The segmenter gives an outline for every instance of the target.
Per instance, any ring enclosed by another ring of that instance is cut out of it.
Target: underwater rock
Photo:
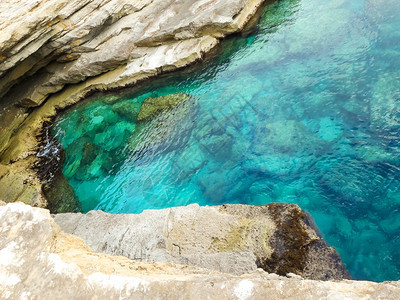
[[[373,88],[373,93],[370,104],[371,124],[376,130],[386,133],[391,133],[397,136],[400,125],[400,92],[399,88],[400,72],[390,72],[378,77],[379,79]]]
[[[141,106],[139,102],[127,100],[114,104],[112,107],[112,110],[120,115],[129,121],[134,122],[138,119],[139,111],[141,110]]]
[[[262,123],[255,131],[253,139],[253,146],[248,153],[245,153],[246,159],[242,164],[243,170],[249,174],[274,174],[279,176],[298,173],[311,167],[315,162],[320,152],[327,146],[327,142],[315,135],[301,122],[293,120],[284,120],[271,123]]]
[[[208,203],[215,205],[228,202],[233,203],[241,201],[243,196],[246,194],[251,184],[251,178],[242,172],[240,166],[236,166],[228,161],[222,165],[209,163],[206,168],[203,168],[198,174],[196,182],[202,192],[203,196],[207,199]],[[227,185],[226,182],[235,182],[235,185]]]
[[[366,199],[380,199],[385,191],[379,188],[387,184],[387,179],[380,175],[378,171],[373,164],[365,163],[354,160],[344,159],[339,160],[332,158],[330,164],[323,160],[317,162],[316,167],[320,174],[318,182],[319,188],[323,190],[323,194],[331,196],[343,210],[348,214],[350,219],[353,214],[357,217],[357,213],[353,208],[354,202],[357,202],[357,208],[360,210],[368,210],[372,204],[364,200]]]
[[[396,13],[396,6],[398,9],[399,5],[399,2],[395,0],[366,0],[364,6],[367,17],[371,19],[371,21],[381,24],[388,20],[389,19],[394,17]]]
[[[359,146],[355,148],[355,151],[360,160],[363,161],[372,163],[383,162],[397,163],[400,162],[400,160],[399,153],[395,153],[398,151],[391,152],[378,145],[359,145]]]
[[[286,47],[285,52],[288,52],[292,55],[302,55],[306,56],[317,52],[328,51],[332,49],[331,47],[341,45],[345,35],[343,34],[337,34],[338,32],[345,31],[347,24],[351,21],[351,16],[348,10],[341,8],[333,8],[328,5],[320,3],[312,4],[308,3],[307,5],[314,5],[319,13],[308,18],[302,18],[300,22],[296,22],[290,25],[301,29],[302,30],[291,31],[286,35],[284,40],[282,40]],[[302,2],[294,1],[288,1],[294,3],[291,5],[298,5],[299,8],[302,4]],[[318,27],[314,25],[318,23]],[[292,34],[296,31],[296,35]]]
[[[284,120],[271,123],[260,124],[256,130],[254,137],[254,146],[253,153],[260,155],[281,153],[284,154],[292,154],[315,155],[322,149],[326,142],[314,134],[301,122],[293,120]]]
[[[293,298],[310,300],[329,299],[379,299],[392,300],[400,298],[400,282],[389,282],[377,283],[366,281],[324,281],[304,280],[292,274],[286,277],[266,273],[260,269],[249,274],[238,276],[190,266],[159,262],[139,262],[123,257],[93,252],[79,237],[62,232],[47,210],[35,208],[19,203],[5,205],[0,202],[0,223],[2,227],[0,234],[0,247],[2,251],[0,258],[1,275],[0,288],[3,298],[16,299],[27,297],[46,299],[114,299],[125,298],[140,299],[144,298],[157,299],[195,299],[199,298],[222,299],[257,299],[276,300]],[[176,209],[171,211],[168,219],[165,213],[154,211],[147,216],[153,219],[147,221],[151,228],[141,227],[143,231],[154,237],[154,233],[150,229],[158,227],[157,234],[163,233],[160,224],[176,238],[179,234],[178,229],[182,229],[181,243],[176,245],[168,244],[177,254],[181,248],[182,254],[196,243],[197,235],[191,239],[189,235],[195,223],[187,223],[195,214],[187,215],[190,211],[181,209],[182,214]],[[122,235],[121,243],[126,246],[135,244],[131,240],[133,223],[128,222],[139,218],[132,215],[110,215],[99,212],[93,212],[82,219],[82,215],[57,215],[56,220],[64,217],[65,221],[64,227],[74,227],[71,222],[67,225],[66,217],[76,221],[77,230],[93,232],[97,230],[93,225],[101,218],[110,221],[105,231],[103,226],[98,228],[99,235],[91,238],[108,240],[114,245],[115,240],[111,239],[111,232],[123,231],[121,224],[125,223],[129,225],[126,236]],[[261,244],[255,240],[257,229],[265,228],[262,222],[247,223],[245,218],[242,226],[236,233],[245,235],[249,232],[247,243]],[[219,213],[219,221],[225,219],[228,225],[232,220],[234,213],[228,207],[229,214]],[[244,259],[238,255],[229,261],[234,268],[239,268]],[[202,219],[208,230],[209,221],[215,214],[215,210],[208,209],[211,214],[205,214]],[[166,245],[161,243],[150,245],[155,252],[162,252]],[[223,248],[224,241],[215,241],[215,248]],[[215,264],[222,263],[217,254],[214,259]],[[269,231],[264,231],[259,236],[266,236]],[[218,234],[217,228],[213,228],[213,233]],[[236,237],[234,230],[229,237]],[[220,226],[221,231],[226,232],[225,228]],[[143,247],[143,254],[148,250]],[[87,228],[82,227],[86,221]],[[106,252],[109,247],[105,244]],[[234,245],[236,240],[231,239]],[[208,235],[207,231],[201,228]]]
[[[180,104],[192,98],[192,96],[185,93],[175,93],[177,94],[172,94],[154,98],[150,97],[146,98],[141,106],[137,119],[138,122],[148,121],[154,118],[162,112],[166,110],[169,110],[176,107]]]
[[[316,153],[323,146],[323,141],[320,140],[309,131],[303,123],[293,120],[286,120],[278,122],[267,123],[264,128],[260,128],[261,132],[256,134],[259,139],[264,138],[264,143],[257,143],[255,149],[258,153],[262,153],[263,149],[267,147],[271,149],[277,150],[282,153],[297,153],[302,152],[307,153]],[[261,136],[263,131],[266,136]],[[260,149],[258,145],[263,148]]]
[[[145,153],[150,157],[162,152],[180,148],[186,144],[193,128],[193,122],[197,108],[197,104],[195,98],[187,94],[179,93],[155,98],[147,98],[142,105],[138,118],[138,122],[133,133],[129,139],[129,146],[133,153],[138,153],[138,158],[141,158]]]
[[[81,165],[87,166],[91,164],[95,159],[99,153],[100,149],[98,146],[90,142],[85,142],[83,145],[82,154]]]
[[[114,255],[124,255],[139,261],[165,261],[196,266],[228,273],[240,275],[261,268],[266,271],[286,275],[292,272],[305,278],[322,280],[351,278],[337,252],[326,244],[316,228],[311,217],[294,204],[278,203],[260,206],[236,205],[226,205],[210,207],[201,207],[195,204],[189,206],[158,210],[148,210],[139,215],[114,215],[98,211],[92,211],[87,214],[58,214],[54,218],[64,231],[80,236],[92,249]]]

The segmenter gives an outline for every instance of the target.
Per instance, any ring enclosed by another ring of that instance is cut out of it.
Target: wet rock
[[[381,76],[380,76],[378,81],[373,88],[373,95],[370,104],[371,124],[375,130],[385,133],[391,133],[396,136],[400,127],[400,92],[398,88],[398,84],[400,79],[400,73],[396,72],[391,72]]]
[[[74,212],[80,211],[80,205],[72,187],[70,186],[68,181],[62,173],[60,172],[51,180],[51,184],[47,184],[43,186],[43,192],[48,202],[48,206],[49,210],[53,213],[57,213]]]
[[[112,106],[112,110],[120,115],[129,121],[134,122],[138,119],[139,112],[141,108],[141,107],[140,103],[134,101],[126,100],[125,101],[119,102],[116,104]]]
[[[283,275],[290,273],[298,274],[306,278],[322,280],[350,278],[350,275],[344,266],[337,252],[324,241],[311,216],[300,210],[297,205],[279,204],[271,204],[266,206],[276,225],[276,230],[271,238],[271,245],[274,250],[270,258],[262,258],[258,260],[258,265],[268,272]]]
[[[192,265],[234,274],[242,274],[261,268],[268,272],[284,275],[291,273],[297,274],[305,278],[326,280],[350,278],[337,252],[327,245],[316,229],[311,217],[294,204],[271,204],[263,206],[227,205],[211,207],[199,207],[198,205],[160,210],[148,210],[139,215],[113,215],[98,211],[92,211],[85,215],[79,214],[57,214],[55,220],[66,232],[78,235],[95,250],[115,255],[125,255],[140,261],[167,261]]]
[[[180,93],[154,98],[147,98],[142,105],[138,118],[138,122],[129,140],[129,147],[134,153],[138,153],[138,158],[142,157],[145,153],[150,156],[155,155],[162,152],[180,148],[186,144],[193,128],[193,122],[196,111],[196,102],[195,98],[187,94]]]
[[[142,105],[141,105],[137,120],[139,122],[148,121],[154,118],[162,112],[176,107],[180,104],[188,100],[192,97],[188,94],[182,93],[175,93],[177,94],[172,94],[154,98],[150,97],[145,99]]]
[[[62,172],[63,165],[65,160],[65,154],[60,144],[57,139],[49,135],[49,129],[48,127],[42,136],[43,145],[39,152],[38,150],[37,156],[41,158],[38,163],[35,164],[35,168],[40,176],[41,181],[45,184],[41,187],[43,194],[47,201],[47,206],[52,213],[67,212],[75,212],[80,211],[80,206],[72,187],[69,185],[68,181]],[[80,160],[78,160],[79,165]]]
[[[372,164],[355,161],[351,161],[347,159],[338,160],[332,159],[331,164],[321,161],[316,164],[317,169],[320,174],[318,182],[319,186],[323,191],[323,194],[328,195],[337,202],[337,206],[342,208],[348,215],[357,218],[357,214],[354,210],[353,205],[356,201],[358,210],[369,210],[371,204],[364,199],[378,199],[383,196],[381,187],[388,183],[388,179],[379,174],[378,170]]]
[[[32,172],[32,170],[26,170],[26,165],[16,164],[11,165],[13,166],[7,166],[0,164],[0,200],[1,200],[7,203],[11,202],[20,201],[33,206],[37,206],[41,207],[47,204],[37,177],[29,176],[29,172]]]

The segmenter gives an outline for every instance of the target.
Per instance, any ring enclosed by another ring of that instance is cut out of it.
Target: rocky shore
[[[223,264],[229,257],[229,251],[238,250],[236,258],[231,255],[235,275],[224,273],[209,269],[166,262],[143,262],[131,260],[125,257],[93,252],[80,238],[62,231],[47,210],[36,208],[20,203],[12,203],[0,207],[0,291],[2,299],[38,299],[95,299],[99,298],[116,299],[126,298],[131,299],[145,298],[168,299],[384,299],[398,299],[400,295],[400,282],[377,283],[361,281],[329,281],[307,280],[298,275],[290,274],[286,277],[267,273],[260,269],[255,269],[254,261],[250,262],[250,268],[239,270],[243,261],[258,255],[254,237],[267,238],[273,245],[274,229],[268,214],[263,216],[263,221],[255,212],[269,209],[238,206],[224,206],[217,208],[200,208],[196,206],[159,211],[146,211],[140,216],[112,216],[96,212],[86,215],[66,215],[56,216],[56,220],[65,228],[77,232],[92,243],[94,248],[103,247],[105,252],[126,254],[131,248],[142,249],[142,253],[135,252],[143,257],[178,257],[190,260],[190,253],[204,253],[198,261],[200,265],[207,261],[213,269],[224,268]],[[202,230],[196,226],[198,219],[204,226],[205,216],[201,212],[211,214],[220,222],[224,222],[231,230],[210,224]],[[121,238],[121,243],[111,238],[125,223],[127,227],[126,239],[121,235],[113,237]],[[201,247],[209,246],[211,242],[217,248],[223,248],[220,256],[213,256],[210,250]],[[99,226],[98,231],[99,236],[90,238],[84,231],[97,232],[93,225]],[[309,231],[308,239],[320,240],[309,227],[305,226],[305,230]],[[230,243],[209,239],[213,236],[230,239]],[[161,223],[165,224],[162,231],[150,232]],[[139,225],[138,221],[143,223],[136,230],[141,235],[135,237],[135,230],[131,226]],[[269,242],[265,242],[263,251],[270,252]],[[193,239],[199,239],[198,248],[194,247]],[[108,220],[116,223],[98,223],[99,220]],[[140,237],[144,243],[138,245],[134,243]],[[196,223],[188,224],[190,218],[196,218]],[[105,243],[106,238],[111,240],[109,245]],[[136,218],[136,223],[126,224]],[[189,233],[197,232],[191,239]],[[152,241],[157,244],[147,248]],[[331,248],[325,247],[327,251],[333,253]],[[244,272],[250,272],[244,275],[236,275]],[[146,242],[146,234],[151,234]],[[102,231],[105,225],[109,230]],[[147,218],[147,228],[144,223]]]
[[[313,219],[294,204],[275,203],[263,206],[235,205],[226,205],[210,207],[201,207],[195,204],[184,207],[144,211],[141,215],[131,214],[115,215],[93,210],[86,214],[57,214],[54,219],[63,231],[80,237],[95,251],[102,252],[112,255],[121,255],[139,261],[147,262],[160,261],[201,267],[235,275],[241,275],[255,271],[260,268],[269,273],[275,273],[283,276],[292,273],[308,279],[325,280],[351,279],[337,252],[325,242],[314,224]]]
[[[0,112],[0,199],[6,202],[22,201],[33,206],[46,207],[57,207],[59,203],[49,203],[42,191],[49,178],[38,175],[37,167],[40,162],[37,154],[44,146],[44,129],[59,111],[79,101],[95,91],[103,91],[130,86],[163,73],[179,69],[202,59],[204,55],[216,46],[221,38],[241,30],[254,14],[264,1],[260,0],[163,1],[145,0],[141,1],[113,0],[109,1],[99,0],[85,1],[43,0],[29,3],[22,1],[8,1],[0,4]]]
[[[164,73],[179,69],[201,60],[227,35],[241,31],[262,4],[264,0],[139,0],[135,1],[121,0],[46,0],[28,1],[15,0],[0,2],[0,298],[85,299],[109,298],[246,299],[400,299],[400,282],[375,283],[351,280],[336,250],[328,246],[309,216],[296,205],[276,204],[260,206],[226,205],[215,207],[200,207],[196,205],[155,211],[146,211],[139,215],[110,215],[97,210],[86,214],[73,213],[52,215],[45,207],[54,212],[75,210],[77,204],[72,189],[60,171],[63,158],[60,146],[46,149],[49,141],[45,131],[59,112],[98,91],[106,92],[134,85]],[[46,151],[54,151],[50,160],[46,162]],[[58,188],[54,191],[49,186],[50,181]]]

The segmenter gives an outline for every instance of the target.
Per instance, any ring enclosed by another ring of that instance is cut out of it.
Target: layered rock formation
[[[139,215],[130,214],[124,215],[114,215],[98,211],[92,211],[86,214],[56,214],[55,220],[65,232],[79,236],[94,250],[113,255],[122,255],[137,261],[151,262],[155,261],[170,262],[201,267],[227,273],[238,275],[249,273],[261,268],[268,272],[283,275],[294,273],[305,278],[322,280],[333,279],[350,279],[349,275],[336,251],[327,245],[323,238],[315,231],[312,218],[303,212],[297,205],[277,203],[263,206],[229,205],[210,207],[201,207],[196,204],[187,206],[160,210],[148,210]]]
[[[217,45],[219,39],[227,35],[241,30],[264,0],[189,0],[185,1],[159,0],[88,0],[84,1],[40,0],[28,3],[24,1],[7,1],[0,4],[0,198],[8,203],[18,199],[35,206],[46,206],[47,202],[42,191],[42,186],[49,178],[38,176],[35,167],[39,162],[37,155],[39,148],[43,143],[43,127],[62,109],[77,102],[89,93],[123,87],[165,72],[181,68],[202,58],[204,54]],[[58,203],[51,203],[54,208]]]
[[[142,298],[185,299],[314,299],[400,299],[400,282],[377,283],[358,281],[325,281],[303,280],[299,276],[284,277],[266,273],[259,269],[249,274],[240,276],[221,273],[196,267],[184,266],[171,263],[154,263],[136,262],[123,257],[94,253],[80,238],[64,233],[53,220],[48,211],[18,203],[13,203],[6,206],[0,206],[0,294],[2,299],[100,299],[138,299]],[[228,221],[235,213],[231,207],[225,207]]]

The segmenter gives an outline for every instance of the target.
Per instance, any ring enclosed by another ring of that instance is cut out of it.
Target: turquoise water
[[[149,83],[140,90],[116,95],[100,95],[69,110],[56,121],[53,132],[63,145],[66,155],[63,172],[76,192],[84,211],[99,209],[113,213],[140,213],[143,209],[160,208],[197,203],[201,205],[215,205],[226,203],[266,204],[272,202],[296,203],[312,214],[327,241],[337,249],[354,278],[378,281],[400,279],[400,0],[360,0],[284,0],[266,6],[257,30],[245,36],[235,37],[222,42],[223,51],[214,59],[189,72],[180,72]],[[134,147],[131,135],[139,130],[136,120],[140,106],[146,98],[178,93],[192,94],[194,100],[184,104],[186,108],[163,112],[158,121],[148,122],[141,130],[141,148]]]

